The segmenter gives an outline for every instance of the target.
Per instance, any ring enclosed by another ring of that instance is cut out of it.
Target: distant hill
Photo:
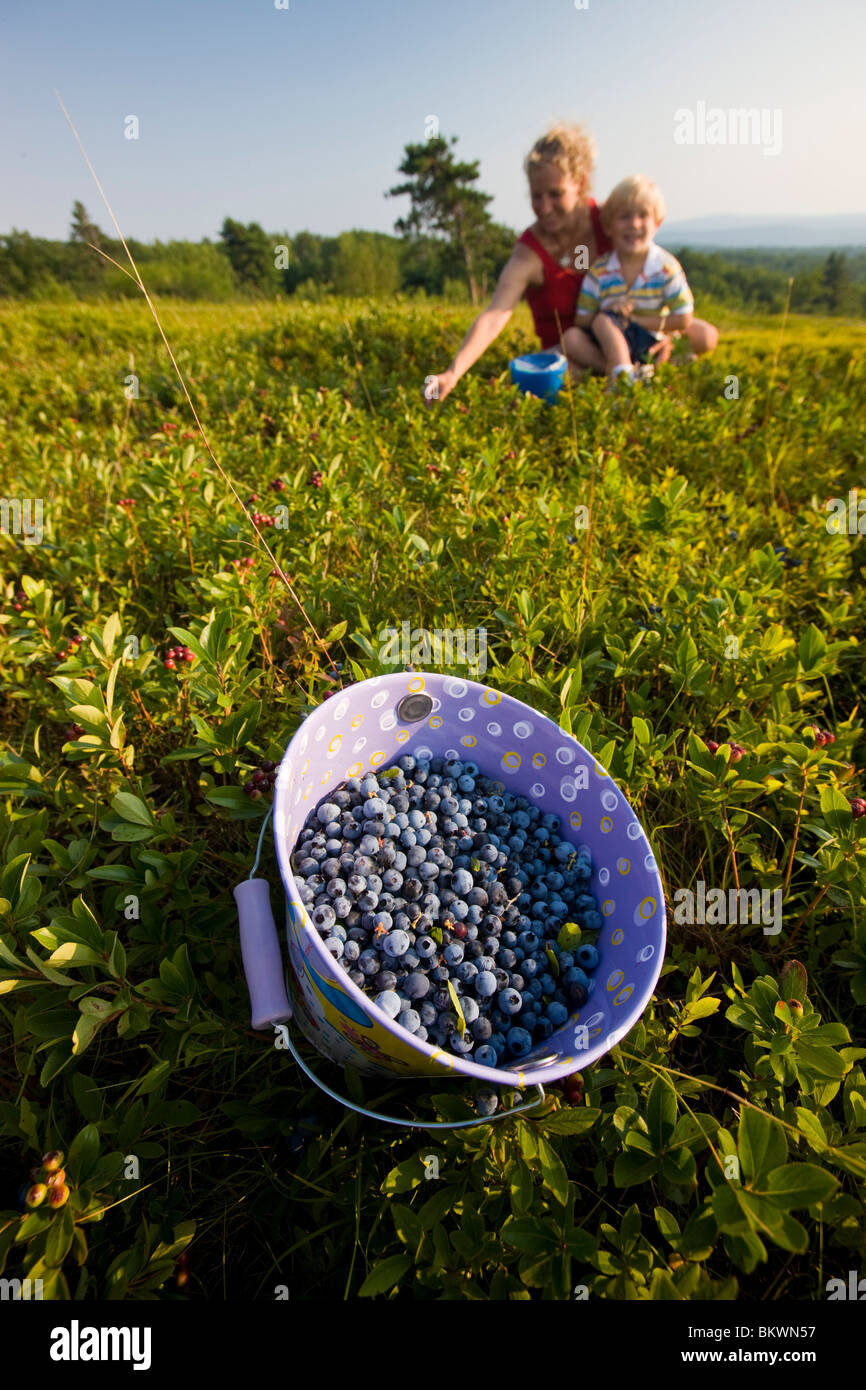
[[[839,215],[766,219],[730,216],[720,216],[665,223],[663,230],[664,244],[714,248],[794,247],[816,249],[842,248],[854,250],[866,247],[866,214]]]

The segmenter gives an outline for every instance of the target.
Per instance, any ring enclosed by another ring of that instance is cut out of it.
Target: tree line
[[[355,229],[328,237],[305,230],[295,234],[267,232],[256,222],[244,224],[226,216],[217,241],[126,241],[150,293],[181,299],[220,301],[288,296],[315,301],[335,296],[387,298],[401,292],[480,304],[488,297],[515,243],[517,232],[492,220],[487,209],[492,197],[478,190],[479,163],[456,161],[453,150],[457,138],[436,137],[405,147],[399,170],[405,179],[387,191],[386,197],[409,196],[409,212],[395,221],[395,235]],[[765,250],[712,252],[670,247],[682,263],[696,297],[765,312],[780,312],[786,300],[789,274],[794,277],[791,305],[795,311],[851,315],[866,314],[866,251],[818,253]],[[0,297],[19,299],[115,299],[140,295],[120,242],[107,236],[91,219],[82,202],[74,203],[67,242],[36,238],[16,229],[0,238]]]

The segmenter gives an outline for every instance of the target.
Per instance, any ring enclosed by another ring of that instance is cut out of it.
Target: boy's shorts
[[[650,350],[659,340],[656,335],[633,320],[624,318],[618,314],[606,311],[601,311],[613,320],[624,334],[630,353],[632,363],[637,364],[646,361]],[[591,327],[584,329],[596,344],[600,346]]]

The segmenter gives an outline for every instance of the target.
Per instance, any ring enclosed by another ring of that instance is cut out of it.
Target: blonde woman
[[[574,324],[577,302],[586,268],[613,247],[601,222],[599,208],[591,195],[596,149],[592,136],[581,125],[556,125],[536,141],[524,164],[535,222],[522,234],[502,271],[490,303],[475,319],[447,371],[428,378],[424,390],[428,407],[435,400],[443,401],[502,331],[522,297],[527,299],[542,349],[561,348],[559,326],[564,333]],[[712,325],[694,319],[684,332],[694,353],[713,351],[719,335]],[[671,338],[665,334],[652,351],[655,361],[665,361],[671,350]],[[606,366],[600,350],[596,363],[583,351],[580,366],[603,372]],[[581,375],[578,365],[570,360],[570,369],[576,380]]]

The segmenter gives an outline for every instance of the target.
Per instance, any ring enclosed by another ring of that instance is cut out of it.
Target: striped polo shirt
[[[623,300],[631,299],[634,314],[657,314],[665,307],[670,314],[693,312],[694,302],[683,269],[675,257],[654,243],[650,244],[642,269],[630,287],[626,283],[616,250],[599,257],[584,276],[577,307],[577,315],[593,315],[600,311],[615,312]]]

